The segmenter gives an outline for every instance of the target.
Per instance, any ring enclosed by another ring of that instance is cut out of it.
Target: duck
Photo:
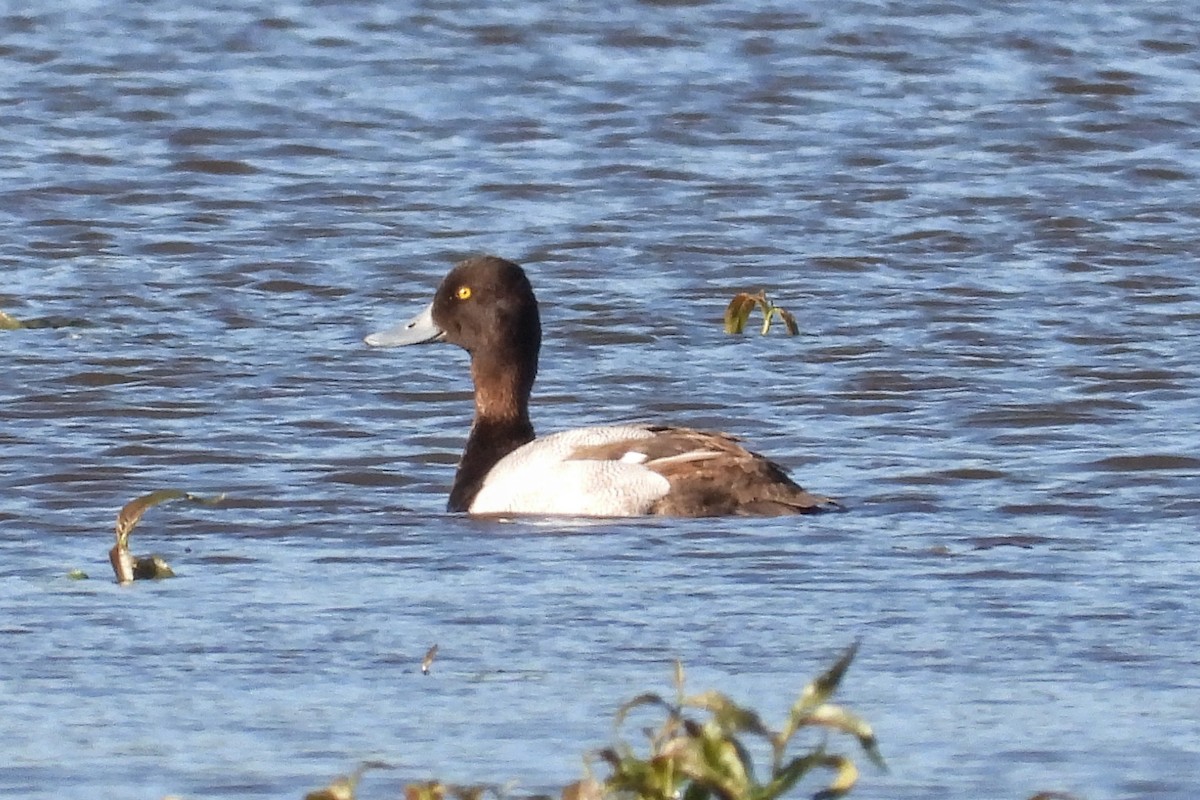
[[[842,506],[831,498],[811,493],[794,482],[780,465],[744,447],[736,437],[726,433],[661,424],[623,424],[576,428],[537,438],[529,416],[530,397],[537,374],[542,332],[538,303],[526,272],[518,263],[493,255],[478,255],[457,263],[439,284],[430,303],[408,321],[364,337],[367,345],[380,348],[442,342],[457,345],[468,352],[474,389],[474,417],[449,495],[447,510],[481,516],[528,515],[594,517],[668,516],[672,517],[777,516],[839,510]]]

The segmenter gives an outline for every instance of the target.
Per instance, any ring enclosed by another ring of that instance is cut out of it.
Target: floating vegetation
[[[421,663],[421,669],[422,673],[428,675],[433,662],[437,655],[438,651],[438,646],[435,642],[427,651]]]
[[[118,583],[124,584],[136,580],[174,577],[174,573],[166,561],[157,555],[133,556],[129,549],[129,535],[148,509],[164,502],[179,499],[210,505],[216,504],[224,498],[224,494],[208,498],[177,489],[163,489],[143,495],[126,504],[118,515],[115,528],[116,543],[108,554]]]
[[[327,786],[305,794],[305,800],[355,800],[358,783],[365,772],[375,769],[391,769],[390,765],[384,762],[376,761],[368,761],[360,764],[353,772],[348,775],[339,776]]]
[[[44,328],[56,328],[74,326],[83,326],[89,324],[84,321],[69,318],[52,316],[22,320],[16,318],[4,311],[0,311],[0,330],[10,330]]]
[[[799,331],[794,315],[785,309],[775,305],[767,298],[765,291],[760,291],[756,294],[740,293],[734,296],[726,308],[724,316],[724,329],[727,334],[742,334],[748,323],[750,315],[755,307],[760,308],[764,317],[761,332],[762,336],[768,334],[773,321],[776,317],[782,321],[790,335],[797,335]]]

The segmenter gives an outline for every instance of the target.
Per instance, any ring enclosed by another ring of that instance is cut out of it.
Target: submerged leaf
[[[23,323],[5,312],[0,311],[0,330],[15,330],[24,327]]]

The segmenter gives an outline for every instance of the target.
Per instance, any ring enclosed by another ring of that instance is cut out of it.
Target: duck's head
[[[531,358],[535,364],[541,341],[540,321],[537,302],[526,274],[519,265],[498,257],[486,255],[470,258],[457,264],[443,280],[429,305],[409,321],[366,337],[364,341],[369,345],[383,347],[443,341],[459,345],[474,356],[484,353],[496,355],[504,360],[525,361]]]

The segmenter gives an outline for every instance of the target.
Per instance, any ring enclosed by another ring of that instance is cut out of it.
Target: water
[[[365,778],[361,797],[395,797],[402,782],[434,776],[551,791],[580,774],[582,752],[609,742],[616,704],[643,689],[668,690],[673,658],[685,661],[693,688],[720,687],[778,721],[800,687],[855,638],[863,642],[841,698],[874,723],[891,771],[864,770],[858,798],[1022,797],[1053,788],[1092,798],[1193,798],[1200,789],[1200,633],[1193,592],[1200,573],[1197,202],[1200,58],[1197,3],[1065,4],[644,2],[603,9],[542,2],[482,9],[449,0],[427,3],[71,3],[40,12],[5,6],[1,20],[0,309],[74,325],[1,333],[0,399],[0,794],[23,797],[296,797],[369,758],[396,766]],[[845,499],[852,512],[818,519],[488,523],[441,513],[470,412],[464,355],[446,347],[371,352],[359,337],[420,307],[450,263],[482,250],[525,262],[542,299],[547,341],[533,415],[540,430],[644,418],[730,430],[786,464],[807,487]],[[163,553],[179,579],[117,588],[105,560],[116,510],[131,497],[164,485],[229,496],[220,508],[175,503],[153,509],[134,534],[135,551]],[[801,337],[725,337],[719,315],[734,291],[762,289],[800,318]],[[417,665],[433,642],[441,652],[429,677]]]

